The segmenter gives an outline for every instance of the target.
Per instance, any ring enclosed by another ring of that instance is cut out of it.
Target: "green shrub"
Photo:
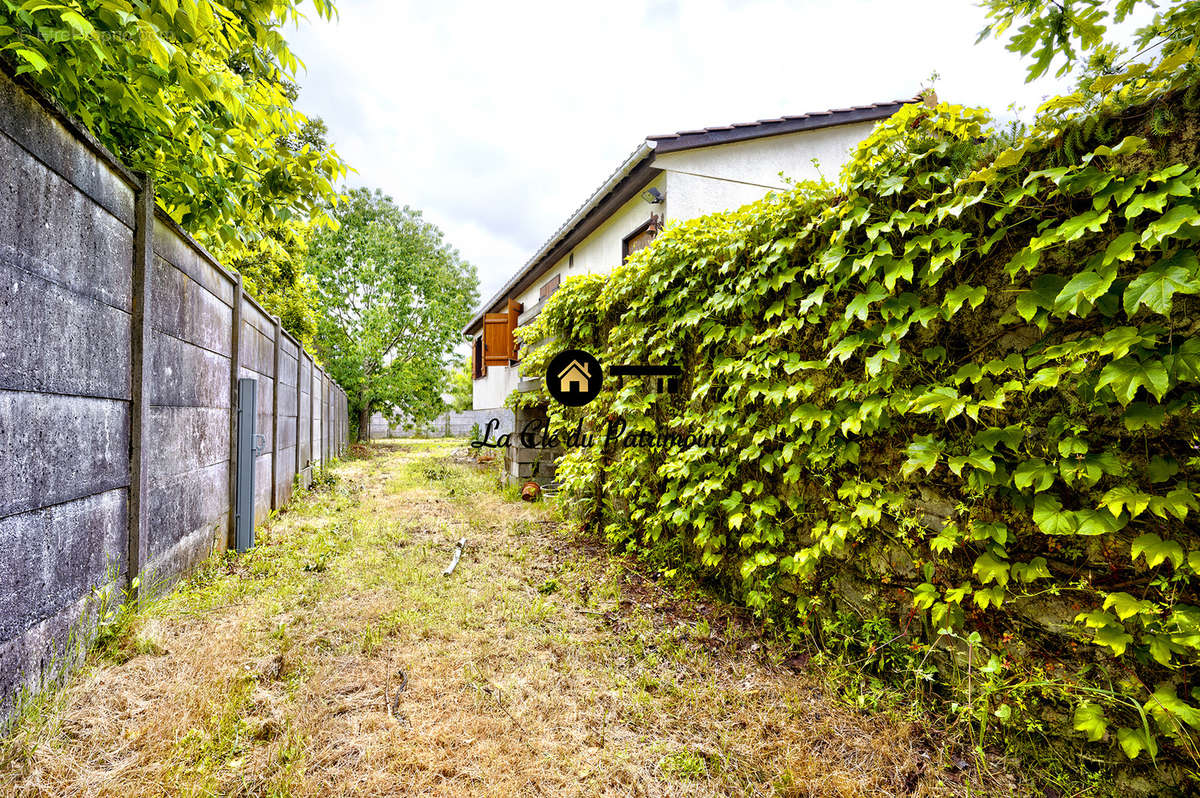
[[[919,670],[983,728],[1031,735],[1038,741],[1090,740],[1092,759],[1115,755],[1195,766],[1200,692],[1189,676],[1200,660],[1200,544],[1196,530],[1200,476],[1200,261],[1200,99],[1194,62],[1174,60],[1157,73],[1110,81],[1112,95],[1073,112],[1070,97],[1050,104],[1041,123],[1011,149],[991,141],[986,113],[947,104],[906,106],[862,143],[836,186],[806,184],[734,212],[669,226],[650,247],[608,276],[569,279],[521,338],[554,342],[530,351],[526,368],[534,372],[565,346],[588,349],[604,363],[676,363],[686,372],[680,393],[659,395],[634,381],[610,380],[595,401],[578,410],[551,403],[551,424],[560,433],[583,423],[596,442],[567,452],[557,469],[569,510],[622,546],[675,554],[729,588],[784,632],[852,652],[845,614],[888,621],[912,656],[870,659],[907,679]],[[719,443],[643,448],[604,440],[608,423],[620,417],[628,430],[718,435]],[[1170,131],[1160,130],[1163,106],[1173,109]]]

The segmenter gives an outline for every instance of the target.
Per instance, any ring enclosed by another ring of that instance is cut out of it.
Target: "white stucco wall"
[[[653,166],[665,170],[647,186],[657,188],[667,196],[664,203],[650,205],[639,197],[632,198],[575,247],[571,254],[557,262],[517,298],[526,313],[538,305],[541,286],[558,274],[564,280],[573,275],[611,272],[621,261],[623,240],[656,213],[665,221],[684,220],[719,211],[734,209],[759,199],[771,190],[788,190],[779,173],[796,181],[821,177],[836,180],[853,147],[870,133],[875,123],[865,122],[665,154],[656,156]],[[473,408],[482,409],[501,407],[520,379],[518,366],[508,367],[488,366],[487,376],[473,382]],[[820,173],[811,161],[818,159]]]
[[[526,311],[537,305],[541,286],[558,274],[564,281],[567,277],[590,273],[609,273],[621,263],[623,240],[650,219],[652,213],[664,219],[669,218],[667,209],[669,197],[666,202],[651,205],[639,197],[635,197],[624,204],[599,227],[576,246],[570,254],[559,261],[536,280],[534,284],[517,298]],[[646,188],[654,187],[667,194],[666,175],[659,175]]]
[[[668,201],[652,205],[637,196],[623,205],[600,226],[576,246],[571,253],[557,262],[517,298],[526,312],[538,305],[541,286],[558,274],[563,281],[574,275],[611,272],[621,261],[623,240],[650,219],[652,213],[666,219]],[[485,377],[473,381],[473,409],[502,408],[507,397],[516,387],[521,378],[518,366],[489,366]],[[667,175],[660,175],[646,187],[655,187],[667,193]]]
[[[653,164],[667,172],[667,200],[671,207],[671,219],[684,220],[719,211],[734,209],[760,198],[771,190],[787,190],[787,184],[778,174],[796,181],[824,177],[829,180],[836,180],[853,147],[868,135],[874,127],[874,122],[864,122],[658,155]],[[820,169],[811,162],[815,157]]]
[[[517,367],[489,366],[486,375],[482,378],[473,380],[472,391],[472,408],[477,409],[487,409],[503,407],[507,396],[516,389],[519,378]]]

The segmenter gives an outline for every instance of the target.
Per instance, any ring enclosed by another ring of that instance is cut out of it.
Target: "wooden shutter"
[[[561,280],[561,275],[557,274],[541,286],[539,290],[539,299],[543,300],[547,298],[559,288]]]
[[[518,326],[518,320],[523,308],[522,303],[509,299],[507,305],[507,313],[509,321],[508,341],[509,345],[509,356],[510,360],[515,361],[519,359],[518,348],[518,343],[514,335],[515,331]]]
[[[485,366],[507,366],[510,358],[511,346],[511,338],[508,313],[490,313],[484,315],[483,326],[483,358]]]
[[[513,334],[518,324],[518,320],[523,305],[510,299],[505,312],[485,314],[483,322],[483,357],[485,365],[506,366],[517,357],[516,344]]]

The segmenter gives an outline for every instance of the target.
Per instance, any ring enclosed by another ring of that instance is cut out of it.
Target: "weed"
[[[684,749],[668,755],[660,759],[658,764],[661,771],[668,777],[683,780],[700,778],[708,773],[708,763],[704,756],[691,750]]]

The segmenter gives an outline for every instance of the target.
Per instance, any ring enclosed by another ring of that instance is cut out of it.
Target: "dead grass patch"
[[[122,664],[92,659],[64,691],[59,709],[25,719],[0,752],[0,793],[22,796],[229,795],[318,796],[715,796],[948,795],[1009,793],[1016,783],[1002,772],[961,771],[929,730],[885,715],[871,717],[838,703],[813,679],[774,664],[745,614],[700,597],[674,595],[593,544],[566,537],[547,505],[507,500],[496,490],[494,472],[455,460],[453,444],[408,442],[375,447],[338,465],[336,486],[304,498],[264,529],[253,553],[213,561],[134,625],[158,653],[136,652]],[[469,542],[454,576],[440,575],[459,537]]]

